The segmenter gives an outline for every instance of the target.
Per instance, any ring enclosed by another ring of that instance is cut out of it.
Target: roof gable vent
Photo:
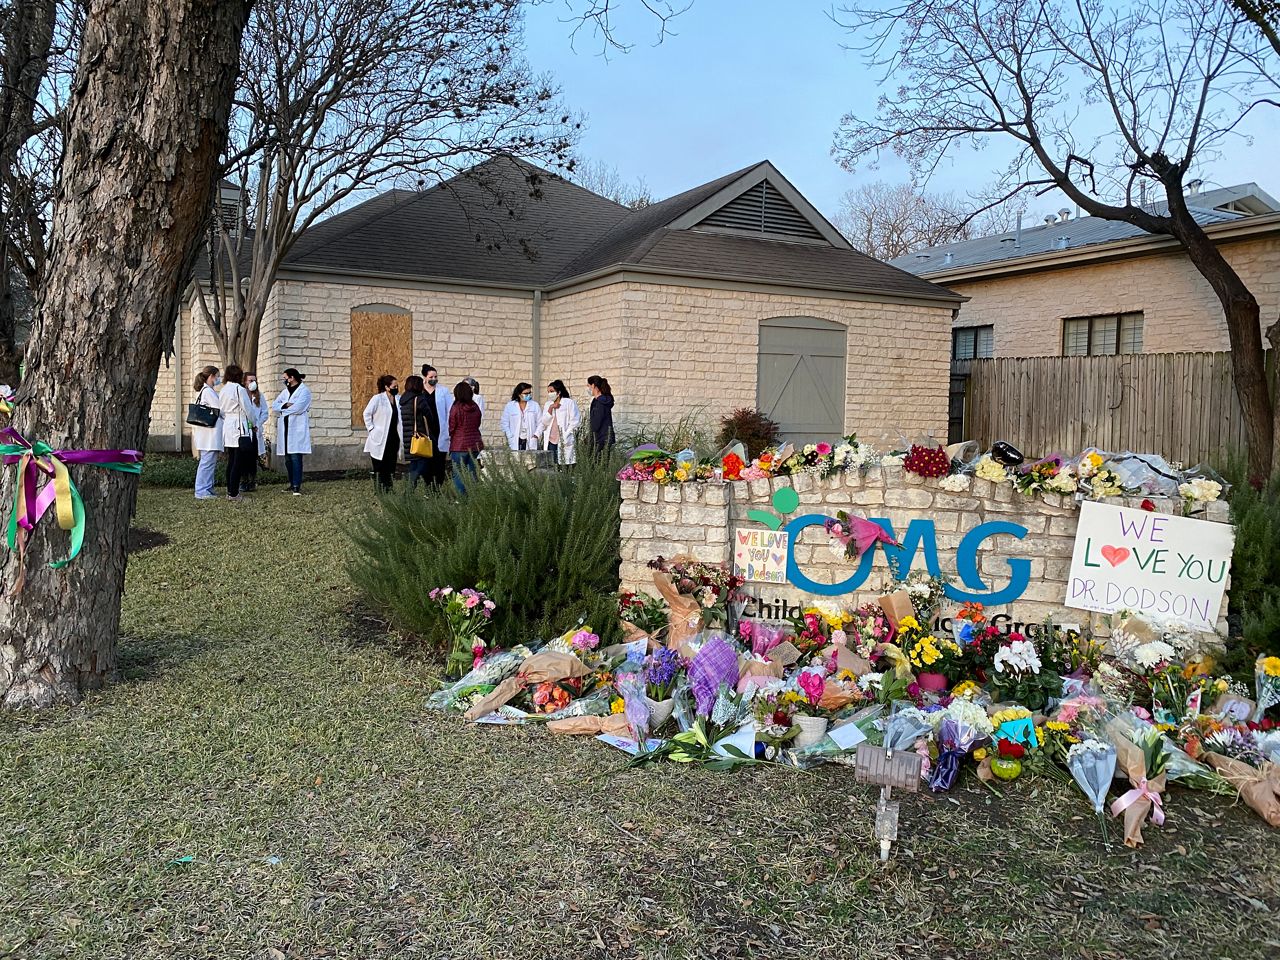
[[[791,239],[801,241],[827,243],[826,239],[802,212],[792,204],[765,179],[705,217],[695,226],[740,234],[748,233],[778,239]]]

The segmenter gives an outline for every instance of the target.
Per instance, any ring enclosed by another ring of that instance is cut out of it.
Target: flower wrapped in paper
[[[1114,801],[1110,808],[1113,816],[1124,816],[1124,844],[1132,848],[1142,845],[1142,826],[1149,816],[1152,823],[1158,826],[1165,822],[1162,795],[1166,785],[1164,767],[1166,754],[1161,743],[1162,737],[1154,728],[1145,732],[1132,734],[1140,740],[1133,740],[1124,722],[1113,719],[1106,724],[1106,732],[1115,750],[1117,769],[1129,779],[1132,788]]]
[[[459,704],[463,698],[481,688],[487,688],[486,693],[492,691],[498,684],[517,673],[522,665],[533,654],[526,647],[520,645],[505,651],[496,651],[483,658],[481,662],[456,681],[436,691],[427,698],[426,709],[437,710],[466,709]]]
[[[978,730],[955,714],[947,713],[938,728],[936,738],[938,749],[938,757],[930,779],[930,789],[936,792],[944,792],[951,789],[957,779],[961,763],[966,756],[972,751],[980,737]]]

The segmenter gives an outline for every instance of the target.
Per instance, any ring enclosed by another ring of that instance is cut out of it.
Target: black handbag
[[[221,413],[219,409],[200,403],[197,398],[197,402],[189,403],[186,418],[186,423],[193,426],[209,428],[216,426]]]

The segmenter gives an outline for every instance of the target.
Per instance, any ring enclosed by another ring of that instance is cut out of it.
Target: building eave
[[[1176,252],[1183,248],[1173,237],[1158,235],[1144,235],[1120,240],[1040,253],[1014,258],[916,273],[919,278],[942,285],[1003,277]],[[1204,227],[1206,234],[1217,243],[1228,243],[1280,232],[1280,213],[1247,217]]]

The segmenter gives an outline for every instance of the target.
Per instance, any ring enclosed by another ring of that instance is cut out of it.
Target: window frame
[[[980,359],[989,359],[994,357],[994,324],[980,324],[967,326],[952,327],[951,361],[956,362],[967,362]],[[980,335],[982,331],[990,331],[991,337],[991,352],[985,356],[979,354],[978,350]],[[958,344],[961,333],[970,334],[971,355],[967,357],[958,356]]]
[[[1120,312],[1079,316],[1063,317],[1062,322],[1060,342],[1060,355],[1065,357],[1086,356],[1116,356],[1141,354],[1143,350],[1143,336],[1145,332],[1145,312],[1141,310],[1128,310]],[[1115,348],[1110,352],[1095,352],[1095,325],[1096,321],[1115,321]],[[1069,324],[1086,323],[1085,349],[1083,353],[1068,352],[1068,336]],[[1131,332],[1135,321],[1140,335],[1137,349],[1121,349],[1126,341],[1126,318],[1137,318],[1130,319],[1128,328]]]

